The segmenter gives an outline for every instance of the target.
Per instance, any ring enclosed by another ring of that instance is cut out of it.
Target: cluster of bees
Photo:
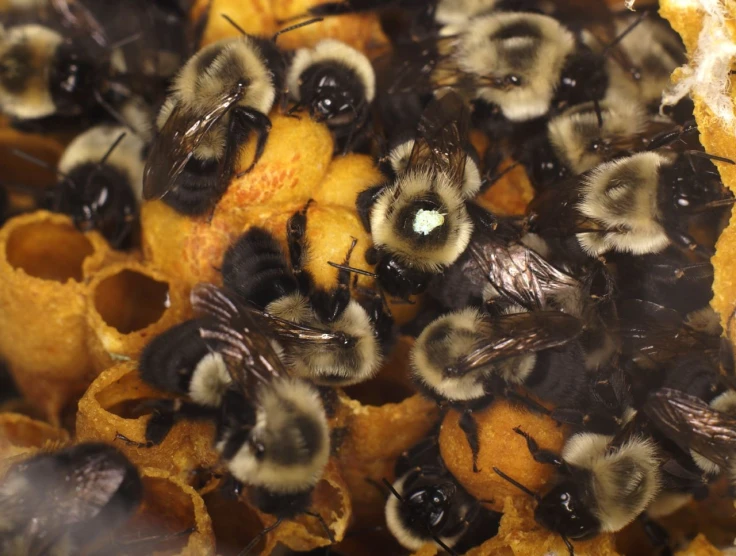
[[[268,230],[252,226],[228,248],[219,267],[223,285],[199,284],[190,293],[196,316],[152,339],[139,358],[140,379],[175,396],[155,403],[143,445],[118,434],[118,440],[144,448],[160,444],[180,419],[205,419],[216,423],[215,447],[236,496],[245,486],[249,503],[278,520],[272,528],[303,513],[315,516],[333,540],[323,517],[311,511],[312,493],[330,458],[332,439],[328,423],[335,389],[374,379],[399,334],[415,336],[407,371],[418,390],[445,410],[456,409],[478,473],[495,473],[536,500],[536,522],[561,536],[572,555],[575,541],[621,530],[636,518],[651,522],[704,495],[717,475],[728,474],[736,488],[736,400],[732,346],[724,341],[718,315],[711,308],[713,272],[710,260],[733,203],[713,164],[734,164],[700,148],[690,99],[660,107],[672,71],[686,61],[678,36],[649,8],[633,13],[590,6],[584,21],[567,3],[524,0],[347,1],[319,4],[272,38],[240,34],[189,53],[198,32],[180,3],[53,0],[8,10],[0,30],[0,110],[20,129],[47,132],[86,129],[70,143],[55,169],[59,184],[40,195],[18,184],[2,184],[2,220],[16,215],[10,194],[34,195],[36,207],[68,214],[81,230],[96,229],[117,249],[135,249],[140,202],[158,198],[184,216],[210,217],[235,174],[242,145],[255,138],[254,167],[268,142],[273,110],[323,122],[334,135],[336,155],[358,151],[374,155],[384,180],[360,193],[354,206],[374,245],[365,255],[374,272],[351,267],[352,243],[330,289],[317,286],[307,267],[307,204],[287,221],[287,251]],[[11,554],[72,553],[106,527],[122,523],[141,502],[141,484],[134,466],[109,444],[81,444],[59,452],[37,456],[14,467],[0,485],[0,553]],[[494,536],[501,516],[473,497],[443,464],[435,432],[398,459],[394,483],[387,482],[386,526],[403,548],[415,551],[429,541],[450,554],[460,554]],[[548,492],[534,493],[504,469],[477,469],[474,460],[481,448],[475,414],[498,398],[551,417],[572,431],[560,454],[539,447],[532,432],[517,428],[534,460],[555,467],[558,478]],[[376,11],[391,42],[390,52],[373,59],[332,38],[291,53],[279,48],[277,36],[335,15]],[[514,167],[523,166],[536,192],[524,216],[494,215],[474,201]],[[395,323],[387,300],[414,303],[422,295],[417,317],[401,327]],[[43,509],[49,491],[68,509],[62,518]],[[491,146],[479,154],[471,140],[472,133],[483,134]],[[667,534],[654,523],[652,543],[667,546]],[[375,278],[375,289],[357,288],[358,274]]]

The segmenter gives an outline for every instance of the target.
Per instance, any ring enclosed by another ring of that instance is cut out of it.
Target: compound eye
[[[332,113],[335,109],[335,104],[330,97],[322,97],[316,104],[316,111],[322,115],[326,116]]]
[[[520,76],[514,74],[510,74],[505,77],[505,80],[506,84],[512,86],[517,87],[521,86],[522,82],[522,80]]]
[[[252,453],[257,460],[263,460],[265,456],[266,449],[264,444],[256,438],[251,438],[249,441],[249,445]]]

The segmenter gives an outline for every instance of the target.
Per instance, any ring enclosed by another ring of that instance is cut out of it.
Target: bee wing
[[[545,308],[547,296],[569,288],[579,289],[583,286],[580,281],[551,264],[535,251],[521,242],[522,234],[516,219],[503,219],[490,214],[473,204],[468,204],[468,211],[474,223],[474,233],[467,249],[476,265],[502,297],[530,311]]]
[[[343,345],[347,340],[346,336],[341,333],[335,333],[320,327],[296,323],[270,314],[270,313],[253,310],[253,315],[256,320],[261,320],[264,326],[268,328],[278,339],[280,343],[287,344],[305,344],[312,345],[319,344],[324,347],[333,346],[337,347]]]
[[[469,248],[471,255],[487,277],[492,286],[506,299],[530,311],[545,308],[547,296],[568,288],[581,288],[580,282],[548,262],[535,251],[518,242],[511,243],[488,236],[484,241],[471,241]]]
[[[447,370],[447,374],[460,376],[498,360],[510,357],[522,355],[564,345],[579,336],[582,331],[582,324],[578,319],[567,314],[555,311],[539,311],[504,315],[487,321],[487,328],[485,336],[478,347],[459,360],[454,369]]]
[[[37,495],[39,493],[26,492],[34,487],[26,482],[26,488],[22,491],[8,487],[14,479],[18,472],[14,467],[3,477],[3,483],[0,487],[0,520],[4,525],[3,533],[13,533],[33,522],[34,518],[38,517],[39,513],[44,511],[44,497]]]
[[[50,0],[49,4],[58,15],[61,23],[64,27],[75,29],[78,35],[88,34],[102,48],[109,46],[109,39],[104,27],[95,16],[91,10],[81,2],[77,0]]]
[[[240,86],[223,94],[209,111],[198,117],[187,114],[178,104],[174,107],[166,122],[153,142],[145,164],[143,180],[144,199],[159,199],[171,190],[175,181],[192,157],[194,149],[200,144],[204,137],[211,129],[243,96],[245,87]]]
[[[727,414],[712,409],[704,400],[673,389],[664,388],[650,395],[643,409],[663,433],[685,450],[691,449],[705,458],[723,467],[728,467],[730,458],[736,454],[736,418]]]
[[[446,90],[441,95],[430,102],[422,115],[418,126],[416,139],[408,163],[408,167],[415,167],[429,164],[435,171],[442,172],[449,176],[453,184],[462,184],[464,180],[464,175],[467,158],[466,146],[470,127],[470,115],[468,106],[461,96],[452,90]]]
[[[191,302],[195,310],[213,317],[214,323],[200,330],[201,337],[210,341],[213,350],[223,355],[226,361],[228,370],[234,382],[245,396],[249,396],[252,386],[251,374],[261,382],[269,382],[274,378],[288,375],[283,364],[263,330],[262,323],[253,316],[253,311],[241,304],[234,295],[211,284],[199,284],[192,289]]]
[[[404,42],[395,45],[389,53],[379,56],[374,62],[377,84],[376,88],[379,93],[388,96],[407,94],[428,93],[436,87],[432,82],[432,74],[441,62],[443,57],[439,51],[448,49],[455,37],[432,37],[427,39]]]
[[[54,497],[53,505],[56,509],[56,513],[62,514],[67,523],[83,523],[94,518],[112,499],[126,477],[126,469],[116,465],[112,465],[107,458],[102,455],[98,457],[90,458],[84,465],[74,467],[64,479],[66,488],[59,489],[59,495]]]
[[[29,538],[37,536],[39,531],[43,533],[42,543],[51,546],[70,530],[81,537],[93,533],[86,524],[98,516],[109,504],[125,479],[127,470],[111,461],[102,453],[85,458],[82,464],[71,465],[66,463],[67,473],[60,472],[64,465],[59,465],[56,454],[43,454],[20,463],[6,475],[5,484],[0,487],[0,518],[6,523],[24,527]],[[99,528],[100,522],[93,522]]]
[[[563,237],[581,233],[606,231],[601,223],[586,217],[577,209],[578,203],[583,199],[578,186],[577,178],[571,178],[555,187],[548,189],[537,194],[527,207],[527,215],[530,231],[549,237]]]
[[[717,338],[699,332],[686,325],[676,311],[652,302],[634,299],[624,301],[618,305],[619,322],[618,329],[625,351],[633,355],[635,362],[645,360],[656,364],[682,355],[683,352],[698,350],[716,353],[720,346]]]

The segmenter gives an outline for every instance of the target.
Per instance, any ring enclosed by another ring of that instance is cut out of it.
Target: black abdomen
[[[139,370],[142,380],[155,387],[165,391],[181,395],[189,395],[189,386],[194,371],[201,360],[211,352],[200,335],[200,328],[207,326],[210,319],[206,318],[200,318],[187,321],[176,326],[159,335],[145,347],[141,355],[139,363]]]
[[[212,159],[201,161],[193,157],[186,165],[182,173],[177,177],[173,188],[161,199],[167,204],[182,214],[195,216],[204,214],[213,207],[225,192],[230,174],[228,172],[225,179],[221,178],[223,170],[218,160]]]
[[[545,350],[538,353],[534,368],[523,384],[542,400],[558,405],[569,407],[574,406],[581,401],[586,391],[588,382],[582,349],[577,341],[573,341],[559,348]]]
[[[297,291],[298,287],[296,280],[292,274],[285,256],[279,244],[271,234],[262,228],[252,228],[238,239],[225,253],[221,269],[224,285],[241,296],[243,300],[250,302],[261,308],[265,308],[271,302]]]

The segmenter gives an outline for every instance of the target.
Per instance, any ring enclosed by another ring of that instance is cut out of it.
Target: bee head
[[[431,275],[426,272],[407,265],[403,264],[394,257],[387,253],[383,253],[379,258],[376,268],[376,272],[379,280],[383,288],[389,295],[405,299],[412,295],[423,292],[427,287]]]
[[[598,534],[600,530],[600,522],[591,511],[585,501],[584,494],[576,483],[570,480],[566,480],[553,487],[546,495],[541,498],[535,512],[535,520],[544,527],[572,540],[582,540],[590,538]]]
[[[50,70],[50,79],[49,83],[51,95],[59,112],[63,114],[72,114],[77,113],[94,102],[94,92],[98,86],[100,75],[100,66],[78,45],[68,40],[61,43],[57,49]]]
[[[605,68],[604,59],[599,55],[584,47],[579,47],[577,51],[568,57],[562,69],[559,85],[554,98],[559,106],[572,106],[583,102],[602,98],[608,86],[608,78]]]
[[[315,119],[325,122],[328,126],[333,127],[350,124],[355,120],[358,114],[356,109],[362,102],[362,95],[360,89],[353,87],[348,79],[334,66],[315,66],[312,72],[308,70],[306,78],[310,79],[302,84],[301,98],[308,100],[310,112]]]
[[[456,491],[456,486],[449,482],[437,482],[430,477],[421,479],[404,493],[404,511],[407,522],[414,524],[419,530],[424,529],[429,532],[440,531],[450,516],[452,501]]]

